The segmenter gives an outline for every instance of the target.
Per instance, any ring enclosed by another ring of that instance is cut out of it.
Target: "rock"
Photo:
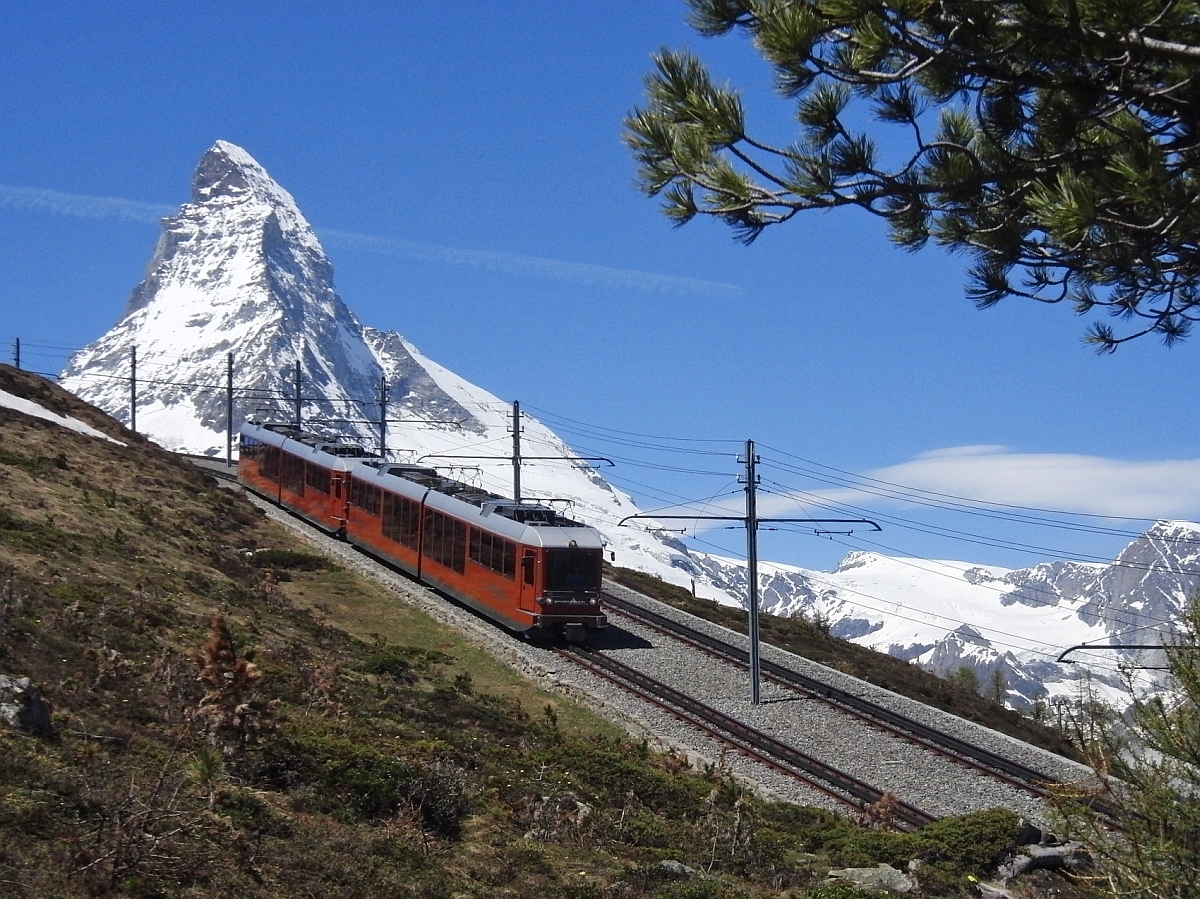
[[[1071,842],[1053,846],[1026,846],[1023,852],[999,868],[997,872],[1000,883],[1006,883],[1012,879],[1036,870],[1067,870],[1073,872],[1083,871],[1091,867],[1092,859],[1081,843]]]
[[[1014,899],[1011,893],[1002,887],[995,884],[984,882],[980,882],[975,885],[983,899]]]
[[[1044,835],[1041,830],[1029,822],[1022,820],[1020,829],[1014,839],[1015,846],[1027,846],[1042,843]]]
[[[664,860],[659,863],[658,867],[678,877],[691,877],[700,876],[701,873],[675,860]]]
[[[15,677],[0,675],[0,720],[12,727],[37,736],[50,739],[57,739],[58,735],[51,721],[50,709],[28,677]]]
[[[909,876],[887,864],[881,864],[874,868],[850,868],[830,870],[828,874],[829,878],[848,881],[868,890],[907,893],[914,889],[914,882]]]

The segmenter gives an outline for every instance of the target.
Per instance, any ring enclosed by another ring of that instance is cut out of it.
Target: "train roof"
[[[545,503],[519,502],[445,476],[432,467],[411,464],[386,462],[377,454],[357,444],[332,441],[327,437],[301,431],[291,424],[246,422],[240,432],[269,444],[282,447],[285,442],[299,443],[308,448],[310,459],[317,453],[325,453],[345,460],[347,470],[353,471],[356,466],[367,468],[374,477],[397,478],[456,501],[467,503],[477,508],[481,517],[497,515],[518,525],[536,529],[559,528],[582,529],[596,533],[596,546],[602,545],[598,534],[589,526],[570,518]]]
[[[380,475],[402,479],[459,501],[468,503],[480,509],[484,516],[496,514],[522,525],[565,528],[583,528],[589,526],[569,518],[551,506],[534,502],[517,502],[486,490],[446,477],[432,468],[416,465],[387,463],[363,460],[366,466],[376,469]]]
[[[247,421],[240,429],[241,433],[272,445],[282,446],[284,442],[289,441],[301,444],[312,450],[325,453],[341,458],[353,459],[376,460],[380,458],[378,454],[360,444],[347,442],[340,438],[306,432],[289,423],[265,422],[260,423]]]

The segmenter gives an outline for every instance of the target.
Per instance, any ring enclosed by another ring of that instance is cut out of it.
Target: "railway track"
[[[936,817],[845,772],[828,765],[685,694],[660,681],[599,652],[583,647],[576,646],[557,649],[556,653],[567,660],[663,709],[710,737],[733,748],[754,761],[797,779],[859,812],[872,807],[880,808],[892,824],[908,830],[917,829],[935,821]]]
[[[760,658],[760,668],[764,677],[801,695],[821,702],[864,723],[1043,800],[1048,799],[1054,789],[1064,783],[1041,771],[1027,766],[896,711],[772,661]],[[604,600],[607,608],[633,619],[648,627],[718,659],[749,670],[748,650],[605,591]],[[1089,804],[1105,818],[1107,825],[1116,830],[1123,829],[1116,810],[1093,800]]]
[[[761,671],[767,679],[854,717],[876,728],[986,774],[1041,798],[1047,798],[1053,780],[1044,773],[1020,764],[933,727],[871,702],[861,697],[763,658],[760,662]],[[749,652],[745,649],[614,595],[605,592],[604,599],[607,606],[657,631],[722,660],[749,669]]]

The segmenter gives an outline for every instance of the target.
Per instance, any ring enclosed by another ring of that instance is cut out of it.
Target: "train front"
[[[582,642],[588,633],[607,627],[607,618],[601,607],[602,564],[603,544],[599,533],[593,528],[576,523],[543,508],[548,520],[537,522],[535,512],[525,519],[526,531],[522,542],[519,574],[523,609],[532,614],[534,627],[538,632],[560,634],[570,641]]]

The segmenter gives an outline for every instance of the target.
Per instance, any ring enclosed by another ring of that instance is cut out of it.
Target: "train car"
[[[562,636],[575,642],[608,625],[600,600],[603,544],[594,528],[573,521],[547,505],[515,502],[444,477],[432,468],[389,463],[356,447],[328,442],[278,426],[248,424],[242,428],[242,454],[238,473],[244,485],[445,593],[513,631],[529,635]],[[310,476],[324,491],[309,486]]]
[[[346,531],[350,484],[350,465],[369,454],[360,447],[334,442],[300,431],[288,425],[248,423],[241,428],[238,471],[240,482],[255,492],[288,509],[329,533],[344,535]]]

